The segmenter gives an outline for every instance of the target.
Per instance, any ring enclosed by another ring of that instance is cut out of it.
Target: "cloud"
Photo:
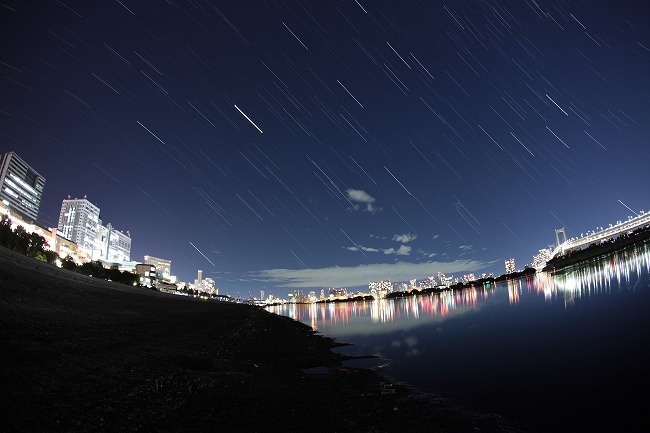
[[[414,240],[418,237],[417,234],[416,234],[407,233],[399,235],[397,234],[393,236],[393,240],[404,243],[406,243],[410,242]]]
[[[448,275],[475,272],[494,265],[496,261],[489,262],[473,260],[458,260],[451,262],[435,262],[413,263],[398,261],[394,263],[382,263],[344,267],[337,266],[313,269],[270,269],[251,272],[249,276],[255,280],[280,287],[292,288],[359,287],[367,287],[368,282],[389,279],[393,281],[407,281],[413,278],[421,278],[442,272]]]
[[[409,255],[412,247],[404,245],[402,245],[397,249],[393,248],[381,249],[371,247],[367,247],[360,245],[355,246],[348,246],[343,248],[350,251],[358,251],[360,250],[366,252],[383,252],[384,254]]]
[[[404,245],[402,245],[397,249],[391,248],[383,250],[384,254],[409,255],[410,255],[410,250],[411,252],[412,247]]]
[[[424,257],[432,258],[438,255],[438,253],[426,251],[421,249],[420,249],[416,251]]]
[[[346,190],[348,200],[349,199],[352,202],[361,203],[366,205],[365,211],[372,213],[374,213],[380,209],[374,207],[373,203],[377,200],[366,192],[362,190],[359,190],[350,188]],[[359,209],[359,205],[355,205],[354,208]]]
[[[364,191],[362,190],[358,190],[350,188],[346,190],[349,200],[364,203],[371,203],[375,202],[375,198],[374,198]]]
[[[377,252],[382,251],[376,248],[361,246],[360,244],[357,249],[357,247],[350,246],[352,247],[345,247],[345,249],[352,251],[358,251],[359,249],[366,252]]]

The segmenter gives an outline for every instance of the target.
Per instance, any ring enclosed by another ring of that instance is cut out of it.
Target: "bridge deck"
[[[595,243],[599,243],[605,240],[615,238],[623,234],[628,233],[650,224],[650,213],[642,213],[636,217],[609,227],[598,232],[594,232],[586,236],[578,238],[572,238],[557,246],[551,254],[550,259],[567,252],[577,250]]]

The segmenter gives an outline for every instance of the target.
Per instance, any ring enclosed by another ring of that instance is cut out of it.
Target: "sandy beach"
[[[343,358],[330,350],[339,343],[314,333],[308,326],[253,306],[199,300],[118,284],[66,271],[0,247],[0,406],[3,416],[0,430],[11,432],[80,432],[113,431],[168,432],[224,431],[243,432],[273,431],[384,432],[505,432],[524,431],[495,414],[478,414],[436,396],[426,395],[403,384],[395,383],[374,370],[344,367]],[[323,374],[313,374],[304,369],[319,367]]]

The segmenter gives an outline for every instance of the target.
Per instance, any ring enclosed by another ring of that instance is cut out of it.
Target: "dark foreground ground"
[[[372,370],[341,367],[342,359],[330,350],[337,343],[314,333],[310,328],[288,318],[277,316],[255,307],[196,300],[112,283],[59,269],[0,247],[0,431],[20,432],[45,431],[87,432],[94,431],[186,432],[217,431],[258,432],[262,431],[307,432],[510,432],[523,431],[495,414],[475,414],[434,396],[426,395],[392,382]],[[324,366],[329,370],[324,374],[307,374],[302,369]]]

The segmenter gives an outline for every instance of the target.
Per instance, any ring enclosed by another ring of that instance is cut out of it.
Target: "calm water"
[[[350,349],[355,354],[375,354],[381,357],[381,369],[386,374],[417,387],[461,402],[467,406],[496,413],[525,424],[530,431],[635,431],[650,431],[647,400],[650,389],[650,286],[649,282],[650,254],[648,245],[644,244],[565,271],[554,276],[540,272],[532,278],[500,283],[496,285],[393,300],[272,307],[271,311],[302,321],[322,334],[353,345]]]

